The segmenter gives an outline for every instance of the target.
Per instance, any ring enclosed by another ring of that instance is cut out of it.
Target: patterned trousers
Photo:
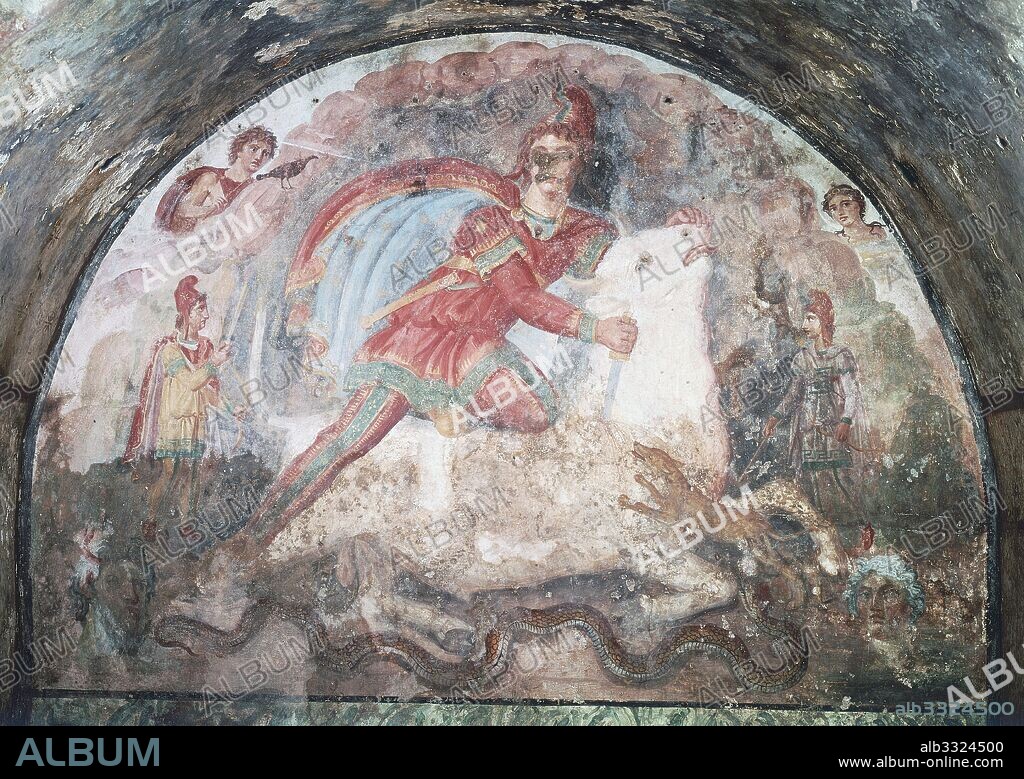
[[[294,459],[275,480],[249,523],[252,532],[266,547],[296,517],[327,491],[344,467],[363,456],[376,446],[410,410],[410,403],[400,392],[380,384],[368,383],[359,387],[350,398],[341,416],[333,423],[319,433],[312,445]],[[493,372],[463,409],[467,414],[497,428],[510,429],[530,433],[540,433],[550,425],[549,409],[534,384],[507,367],[502,367]],[[534,382],[544,382],[544,395],[550,396],[553,390],[540,372],[535,369]]]

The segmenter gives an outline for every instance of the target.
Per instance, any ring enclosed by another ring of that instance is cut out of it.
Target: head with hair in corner
[[[845,588],[844,597],[850,615],[861,622],[870,636],[897,636],[916,623],[925,608],[924,594],[914,571],[903,558],[895,554],[859,558]]]
[[[240,165],[244,173],[253,174],[275,155],[278,145],[277,137],[272,132],[261,126],[253,126],[239,133],[233,138],[229,150],[229,163],[233,166]]]
[[[823,211],[844,228],[863,222],[866,212],[866,202],[862,193],[852,186],[840,184],[834,184],[823,197],[821,204]]]

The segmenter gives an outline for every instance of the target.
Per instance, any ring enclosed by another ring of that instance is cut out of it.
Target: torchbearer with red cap
[[[802,332],[808,340],[793,359],[791,367],[792,378],[788,391],[765,425],[764,436],[770,437],[781,420],[790,419],[789,459],[798,479],[805,483],[819,508],[825,510],[821,502],[825,495],[823,482],[830,479],[847,500],[854,500],[852,485],[848,484],[848,471],[859,464],[866,440],[863,402],[857,378],[858,365],[849,347],[834,344],[835,318],[832,300],[826,292],[812,288],[805,305]]]
[[[198,277],[189,274],[179,282],[173,295],[177,313],[174,333],[158,340],[154,346],[144,376],[123,461],[134,466],[144,459],[160,462],[160,479],[149,491],[150,512],[143,524],[144,535],[149,539],[154,536],[164,497],[169,493],[181,493],[187,470],[191,472],[188,509],[194,512],[197,498],[199,462],[206,449],[206,423],[209,407],[228,407],[221,399],[218,370],[230,357],[227,344],[215,349],[210,339],[199,334],[209,319],[206,296],[197,289]],[[172,507],[168,514],[181,511],[181,506]]]

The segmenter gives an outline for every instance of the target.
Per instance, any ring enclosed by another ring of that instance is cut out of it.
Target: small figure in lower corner
[[[916,573],[909,563],[890,549],[889,553],[857,558],[843,594],[851,620],[858,625],[868,646],[907,683],[911,681],[915,655],[916,625],[926,608],[925,595]],[[863,658],[864,663],[871,662],[870,654]]]
[[[197,290],[198,277],[191,275],[181,279],[173,295],[177,312],[175,332],[158,340],[154,346],[143,380],[123,461],[135,467],[141,459],[151,459],[158,467],[157,483],[149,489],[149,514],[143,522],[143,535],[148,541],[155,537],[159,514],[181,515],[185,481],[189,480],[187,511],[194,512],[197,503],[200,463],[206,448],[206,424],[209,408],[214,407],[233,413],[232,406],[221,399],[218,370],[229,358],[229,346],[225,344],[215,348],[210,340],[200,334],[209,319],[206,296]],[[173,502],[170,508],[164,505],[168,495]]]

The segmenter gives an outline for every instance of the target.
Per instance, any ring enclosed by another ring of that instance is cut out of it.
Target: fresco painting
[[[61,349],[64,364],[42,402],[32,482],[31,570],[34,635],[74,634],[75,650],[40,673],[40,686],[78,690],[182,692],[226,702],[254,691],[353,698],[894,707],[909,698],[937,700],[987,657],[986,503],[972,413],[942,330],[896,234],[841,160],[829,161],[753,103],[662,62],[597,43],[523,34],[459,37],[402,46],[310,72],[218,127],[153,188],[96,266]]]

